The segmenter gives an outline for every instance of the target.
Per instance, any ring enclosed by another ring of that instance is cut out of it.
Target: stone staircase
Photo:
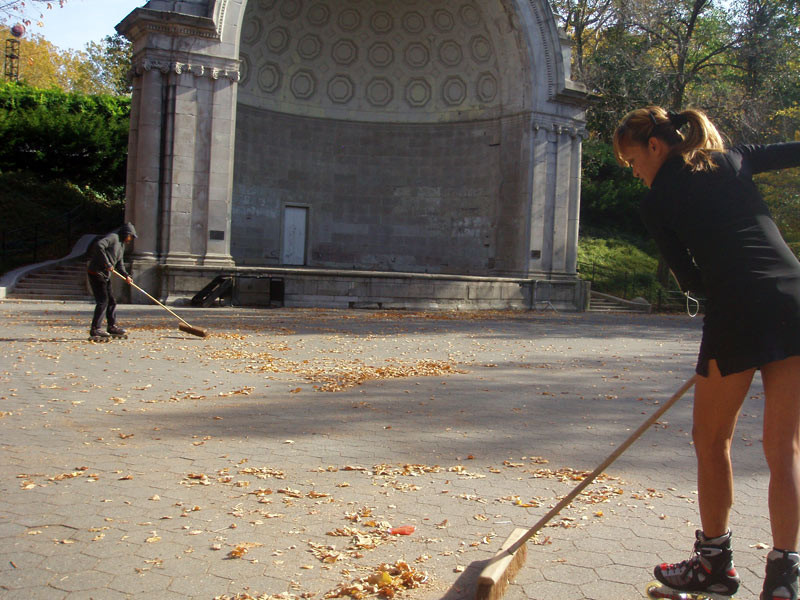
[[[588,310],[591,312],[643,313],[649,313],[651,310],[651,304],[644,302],[636,302],[627,300],[598,292],[592,291]]]
[[[26,275],[19,280],[8,295],[9,299],[24,299],[82,301],[89,301],[93,299],[87,283],[85,261],[81,259],[76,259],[71,261],[44,268]]]

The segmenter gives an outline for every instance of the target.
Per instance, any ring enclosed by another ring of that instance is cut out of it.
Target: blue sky
[[[145,5],[147,0],[68,0],[63,8],[59,8],[56,1],[53,9],[44,11],[43,27],[32,26],[29,32],[40,35],[61,49],[83,50],[88,42],[99,42],[106,36],[116,33],[114,27],[135,8]]]

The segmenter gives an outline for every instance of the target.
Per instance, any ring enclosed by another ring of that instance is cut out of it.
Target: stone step
[[[47,282],[66,282],[84,280],[86,276],[84,272],[75,273],[59,272],[60,273],[44,274],[32,274],[24,278],[24,281]]]
[[[8,297],[14,299],[57,300],[91,300],[92,296],[87,287],[85,261],[77,260],[70,263],[53,266],[27,275],[16,284]]]
[[[93,302],[93,298],[91,296],[81,295],[71,295],[62,293],[32,294],[25,292],[15,293],[9,294],[8,298],[15,300],[33,300],[48,301],[52,300],[71,301],[78,301]]]
[[[16,287],[41,287],[45,288],[56,287],[72,287],[86,289],[86,284],[85,275],[81,275],[77,276],[67,277],[62,276],[58,277],[26,277],[19,281]]]
[[[91,294],[86,286],[74,284],[68,285],[45,285],[32,282],[22,282],[14,288],[13,292],[26,291],[44,293],[53,293],[61,291],[72,294],[72,293]]]
[[[72,286],[46,286],[26,284],[16,286],[13,292],[15,294],[23,293],[43,295],[50,294],[55,294],[59,293],[71,295],[86,296],[90,295],[89,291],[84,287]]]
[[[638,313],[647,312],[647,310],[640,309],[625,302],[621,301],[618,302],[611,298],[592,295],[588,310],[591,312],[605,312],[628,313]]]

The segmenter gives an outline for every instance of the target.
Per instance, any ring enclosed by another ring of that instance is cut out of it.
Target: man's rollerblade
[[[111,335],[101,330],[95,329],[91,329],[89,336],[88,341],[98,343],[103,343],[111,341]]]
[[[127,331],[119,326],[114,325],[107,328],[107,332],[112,338],[119,339],[127,339],[128,337]]]
[[[656,598],[678,600],[695,600],[724,598],[728,599],[738,590],[740,579],[733,565],[730,538],[730,532],[717,538],[707,539],[701,530],[697,530],[694,554],[690,559],[674,564],[661,564],[654,569],[654,574],[658,581],[648,585],[646,591],[650,598]]]
[[[648,584],[645,591],[648,597],[652,599],[669,600],[736,600],[734,597],[718,593],[678,591],[657,581],[654,581]]]
[[[766,575],[762,592],[759,600],[798,600],[798,568],[800,564],[800,554],[793,552],[788,552],[774,549],[767,555]]]

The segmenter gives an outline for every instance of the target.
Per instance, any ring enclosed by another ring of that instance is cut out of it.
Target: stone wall
[[[280,265],[282,211],[287,204],[309,207],[307,266],[372,270],[517,275],[524,273],[525,220],[527,201],[522,185],[509,185],[523,173],[518,161],[505,183],[501,178],[502,145],[521,153],[528,119],[521,117],[502,120],[441,124],[413,124],[350,122],[294,116],[240,105],[236,140],[231,253],[238,265]]]
[[[240,279],[237,285],[241,291],[238,295],[244,306],[266,306],[389,309],[503,310],[582,311],[588,305],[589,282],[569,280],[543,280],[406,273],[273,268],[254,268],[238,267],[230,269],[180,266],[164,266],[163,276],[172,292],[170,303],[185,304],[219,274]],[[279,304],[269,296],[269,277],[281,280],[283,299]]]

